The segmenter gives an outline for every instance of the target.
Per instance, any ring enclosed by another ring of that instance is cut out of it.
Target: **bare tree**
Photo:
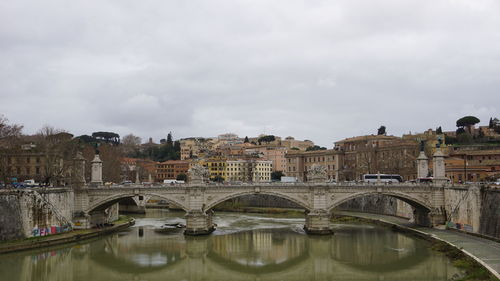
[[[7,118],[0,114],[0,181],[6,184],[9,182],[8,159],[9,155],[20,149],[20,140],[22,133],[23,126],[16,124],[10,124]]]
[[[54,128],[49,126],[45,126],[37,132],[36,138],[37,150],[42,153],[45,161],[45,179],[44,181],[46,185],[58,185],[65,184],[73,164],[73,159],[78,149],[78,145],[77,142],[73,140],[73,135],[63,130]]]
[[[122,143],[123,153],[126,155],[130,155],[134,153],[134,152],[138,150],[142,140],[141,139],[141,138],[132,134],[128,134],[122,138]]]

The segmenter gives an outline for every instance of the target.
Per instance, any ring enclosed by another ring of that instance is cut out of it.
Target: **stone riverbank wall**
[[[37,188],[35,189],[0,189],[0,240],[11,240],[50,235],[70,231],[78,224],[73,220],[74,200],[74,194],[72,189],[68,188]],[[98,214],[93,214],[91,223],[95,224],[103,221],[110,222],[114,221],[118,219],[118,204],[114,204],[109,208]]]
[[[73,203],[73,192],[69,189],[56,188],[58,189],[31,189],[3,190],[0,194],[0,240],[20,239],[30,237],[54,234],[71,230],[71,226]]]
[[[461,187],[446,188],[445,192],[446,204],[445,204],[448,220],[447,227],[469,232],[476,233],[493,237],[500,238],[500,188],[484,186],[465,186]]]

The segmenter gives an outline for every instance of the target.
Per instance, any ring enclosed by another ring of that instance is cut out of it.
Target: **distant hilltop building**
[[[217,143],[218,146],[225,145],[234,145],[241,144],[245,141],[244,140],[238,137],[239,136],[233,133],[225,133],[227,134],[222,134],[217,137],[218,142]]]

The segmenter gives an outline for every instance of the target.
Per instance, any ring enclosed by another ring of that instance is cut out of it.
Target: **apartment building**
[[[307,173],[313,164],[318,164],[322,165],[326,168],[328,180],[337,180],[338,178],[340,155],[339,151],[332,149],[327,150],[307,151],[291,150],[286,153],[285,158],[286,164],[284,173],[288,176],[295,177],[300,181],[305,182],[308,180]]]
[[[225,173],[227,181],[258,182],[267,182],[271,181],[272,165],[272,161],[266,160],[246,160],[240,159],[238,160],[228,160],[226,163],[226,171]]]
[[[386,173],[387,174],[399,174],[406,180],[416,179],[416,158],[419,153],[419,143],[415,140],[409,140],[394,136],[378,135],[368,135],[344,139],[335,143],[335,148],[341,155],[339,165],[339,180],[361,180],[364,174]]]
[[[188,171],[190,166],[190,162],[183,160],[169,160],[164,162],[160,162],[156,164],[156,182],[163,182],[163,180],[169,179],[173,180],[177,179],[177,175],[183,174],[188,175]]]

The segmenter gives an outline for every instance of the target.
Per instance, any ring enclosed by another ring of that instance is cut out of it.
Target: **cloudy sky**
[[[385,125],[389,134],[399,135],[442,126],[446,130],[454,130],[455,120],[465,115],[476,115],[485,125],[491,116],[500,117],[500,1],[496,0],[324,0],[245,0],[210,1],[160,0],[16,1],[0,1],[0,112],[12,122],[25,124],[25,133],[33,133],[46,124],[65,129],[76,135],[89,134],[95,131],[113,131],[123,135],[133,133],[145,139],[150,136],[157,140],[172,131],[175,138],[194,136],[212,136],[227,132],[251,136],[265,133],[313,140],[321,145],[331,147],[334,141],[351,136],[375,133],[379,125]]]

